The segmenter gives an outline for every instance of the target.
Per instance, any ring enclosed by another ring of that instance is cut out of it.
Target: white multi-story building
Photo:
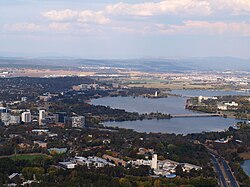
[[[216,100],[219,98],[215,97],[209,97],[203,96],[199,96],[198,98],[198,102],[200,102],[201,103],[204,99],[205,101],[211,99],[212,100]]]
[[[39,110],[39,125],[44,125],[45,117],[46,119],[46,114],[45,110]]]
[[[134,160],[127,162],[130,163],[134,166],[139,166],[143,165],[150,166],[152,165],[152,160],[137,159],[137,160],[134,161]]]
[[[11,117],[10,113],[6,113],[8,112],[4,113],[1,113],[1,119],[5,126],[8,126],[10,123],[10,115]]]
[[[227,110],[227,108],[228,110],[227,105],[219,104],[218,106],[217,104],[217,109],[220,110]]]
[[[59,162],[59,165],[64,168],[67,169],[74,169],[77,164],[72,162]]]
[[[23,112],[22,115],[22,122],[26,123],[30,123],[31,121],[31,113],[29,112]]]
[[[27,97],[21,97],[21,102],[26,102],[27,101]]]
[[[157,154],[153,154],[152,159],[151,168],[156,170],[158,167],[158,163],[156,162],[158,162],[157,158]]]
[[[239,104],[233,101],[232,102],[228,102],[224,103],[224,105],[232,107],[238,107],[239,105]]]
[[[72,127],[81,128],[83,128],[85,125],[85,117],[83,116],[79,116],[75,117],[72,117]]]
[[[20,116],[16,116],[12,115],[10,117],[10,124],[19,124],[20,122]]]

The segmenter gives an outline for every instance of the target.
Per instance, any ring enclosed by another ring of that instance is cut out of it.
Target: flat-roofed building
[[[22,115],[22,122],[26,123],[30,123],[31,121],[31,113],[29,112],[23,112]]]
[[[85,117],[83,116],[78,116],[76,117],[72,117],[72,127],[79,128],[83,128],[85,125]]]
[[[39,125],[45,125],[46,121],[45,123],[46,114],[45,110],[39,110]]]

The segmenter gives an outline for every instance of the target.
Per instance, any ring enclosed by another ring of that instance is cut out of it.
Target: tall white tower
[[[30,123],[31,121],[31,113],[29,112],[23,112],[22,115],[22,121],[25,123]]]
[[[157,154],[153,154],[152,159],[151,168],[153,169],[157,169],[158,168],[157,159]]]
[[[45,110],[39,110],[39,125],[43,125],[44,119],[45,121],[46,114]]]

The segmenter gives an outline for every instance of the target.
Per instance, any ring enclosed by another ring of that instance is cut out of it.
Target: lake
[[[244,161],[244,163],[242,165],[242,167],[246,174],[250,177],[250,160],[248,160]]]
[[[204,96],[210,97],[213,96],[218,96],[235,95],[250,95],[250,94],[246,92],[236,91],[232,90],[234,91],[217,90],[174,90],[166,93],[169,93],[174,94],[191,97]]]
[[[124,128],[128,129],[132,129],[138,132],[154,132],[182,134],[196,133],[215,131],[222,131],[237,123],[237,120],[233,119],[217,117],[201,117],[199,118],[176,118],[159,120],[155,119],[151,120],[135,121],[111,122],[105,122],[104,125],[108,126]]]
[[[100,105],[109,106],[112,108],[120,109],[124,109],[129,112],[148,113],[153,112],[157,112],[176,114],[180,114],[193,113],[192,111],[188,110],[185,109],[186,98],[178,97],[172,97],[164,98],[152,99],[140,97],[134,97],[136,98],[130,97],[105,97],[103,98],[95,99],[91,100],[91,104],[96,105]]]
[[[176,118],[160,120],[151,120],[135,121],[113,122],[106,122],[105,125],[115,127],[119,127],[124,128],[133,129],[139,132],[151,132],[174,133],[178,134],[199,133],[205,131],[222,131],[232,126],[238,122],[238,120],[234,119],[218,117],[196,117],[192,118]],[[157,112],[167,113],[174,114],[188,114],[197,113],[192,111],[185,109],[186,98],[181,97],[177,97],[171,96],[172,97],[164,98],[152,99],[140,97],[132,98],[134,97],[108,97],[91,100],[91,104],[98,105],[110,106],[111,108],[124,109],[127,111],[132,112],[144,113]],[[210,90],[210,91],[210,95],[215,92]],[[204,95],[202,91],[198,92]],[[209,93],[209,92],[205,90],[205,93]]]
[[[106,97],[97,99],[93,99],[90,104],[99,105],[109,106],[112,108],[120,109],[124,109],[129,112],[147,113],[154,112],[158,112],[174,114],[187,114],[193,113],[195,112],[191,111],[185,109],[186,98],[182,97],[175,97],[171,96],[167,98],[150,99],[141,97],[132,98],[134,97]],[[249,95],[249,93],[243,92],[234,91],[212,90],[174,90],[169,93],[176,94],[185,96],[189,96],[193,97],[203,95],[201,96],[206,96],[211,97],[209,96],[230,95]]]

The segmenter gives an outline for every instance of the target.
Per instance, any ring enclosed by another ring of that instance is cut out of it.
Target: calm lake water
[[[106,122],[105,125],[109,126],[133,129],[139,132],[151,132],[174,133],[178,134],[199,133],[205,131],[222,131],[237,123],[237,120],[228,118],[214,117],[197,117],[195,118],[176,118],[160,120],[150,120],[136,121],[114,122]],[[126,111],[143,113],[158,112],[174,114],[191,114],[196,112],[185,109],[186,98],[180,97],[172,97],[155,99],[151,99],[140,97],[132,98],[134,97],[106,97],[104,98],[94,99],[90,102],[95,105],[100,105],[109,106],[112,108],[125,109]],[[198,91],[198,95],[203,94],[204,95],[202,91]],[[214,91],[211,91],[211,96]],[[207,93],[209,92],[205,91]]]
[[[121,109],[125,109],[126,111],[133,112],[144,113],[157,112],[176,114],[181,114],[192,113],[194,112],[185,109],[186,98],[178,97],[171,97],[165,98],[151,99],[140,97],[132,98],[134,97],[103,97],[105,98],[93,99],[90,104],[99,105],[109,106],[112,108]]]
[[[210,97],[213,96],[218,96],[235,95],[250,95],[250,93],[243,92],[237,91],[232,91],[216,90],[174,90],[170,92],[168,93],[170,93],[179,95],[196,97],[201,95],[204,96]]]
[[[208,132],[213,131],[222,131],[229,128],[229,127],[234,125],[237,121],[234,119],[227,119],[219,117],[202,117],[200,118],[176,118],[159,120],[155,119],[151,120],[135,121],[113,122],[105,122],[104,125],[108,126],[132,129],[138,132],[148,132],[146,133],[152,132],[171,133],[180,134],[199,133],[204,131]]]
[[[250,160],[246,160],[242,165],[242,167],[246,174],[250,177]]]

